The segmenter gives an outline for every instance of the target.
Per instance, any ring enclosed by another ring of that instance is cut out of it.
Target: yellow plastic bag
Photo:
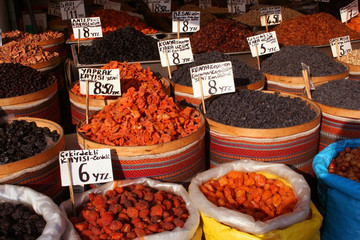
[[[311,219],[305,220],[299,223],[293,225],[287,228],[280,230],[274,230],[264,234],[258,235],[252,235],[229,227],[215,220],[200,213],[203,223],[203,230],[206,240],[222,240],[226,239],[239,240],[300,240],[320,240],[320,229],[323,218],[319,211],[318,211],[313,203],[311,203],[312,216]]]

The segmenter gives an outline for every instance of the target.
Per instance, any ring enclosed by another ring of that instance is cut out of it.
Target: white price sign
[[[99,38],[103,37],[100,17],[91,17],[89,18],[79,18],[71,19],[71,23],[73,31],[74,37],[75,39],[88,38]],[[79,29],[80,31],[80,37],[79,34]]]
[[[199,7],[202,9],[208,8],[212,6],[211,4],[211,0],[199,0]]]
[[[179,65],[182,64],[189,63],[194,61],[189,38],[184,38],[180,39],[175,39],[159,41],[158,44],[158,48],[160,56],[162,66],[165,67],[168,65],[167,60],[168,58],[169,62],[169,66]],[[167,53],[167,58],[166,56]]]
[[[147,0],[147,3],[152,13],[171,13],[171,0]]]
[[[352,47],[350,39],[350,35],[342,37],[330,39],[330,44],[333,57],[337,57],[337,51],[339,52],[339,56],[343,56],[352,51]],[[336,49],[336,40],[338,44],[338,49]]]
[[[61,15],[60,4],[52,3],[50,2],[48,5],[48,14],[51,15],[61,17]]]
[[[104,5],[104,9],[110,9],[118,11],[121,11],[121,3],[113,2],[108,1],[108,3],[107,1]]]
[[[178,25],[177,21],[179,20],[180,30],[179,32],[194,32],[199,31],[200,27],[200,11],[174,11],[172,14],[172,32],[177,32],[178,30]]]
[[[275,31],[271,31],[273,32],[269,32],[249,37],[247,39],[253,57],[264,55],[276,52],[280,50]]]
[[[227,0],[227,5],[229,14],[230,13],[238,14],[242,14],[246,13],[246,0]]]
[[[279,6],[276,6],[272,7],[260,8],[260,16],[261,26],[265,26],[268,25],[268,26],[280,24],[282,21],[281,7]]]
[[[84,2],[82,1],[67,1],[63,2],[60,2],[60,7],[62,20],[66,20],[74,18],[77,18],[86,17],[85,15],[85,11]]]
[[[346,6],[340,9],[341,20],[343,23],[346,22],[352,18],[358,15],[359,10],[358,9],[358,0],[356,0]]]
[[[108,0],[94,0],[94,4],[103,5],[104,5],[108,2],[110,1]]]
[[[59,158],[61,177],[62,186],[69,186],[70,184],[69,168],[68,164],[70,164],[70,171],[73,185],[79,185],[101,183],[109,182],[113,181],[113,173],[112,166],[110,149],[92,149],[90,150],[79,150],[61,151],[59,154]]]
[[[190,68],[190,73],[192,82],[194,97],[197,98],[201,97],[201,93],[199,79],[199,74],[201,77],[204,97],[212,95],[217,95],[226,93],[235,92],[235,86],[234,82],[232,66],[231,61],[225,61],[227,62],[222,62],[210,64],[206,64]]]
[[[86,81],[89,85],[89,95],[104,95],[121,96],[121,92],[120,77],[119,69],[107,69],[85,68],[79,68],[80,93],[86,96]]]

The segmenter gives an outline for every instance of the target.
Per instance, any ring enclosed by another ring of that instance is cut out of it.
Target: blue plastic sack
[[[333,158],[337,156],[339,152],[343,151],[346,147],[350,147],[352,149],[360,146],[360,139],[353,139],[349,140],[343,140],[330,144],[326,148],[316,155],[313,161],[313,168],[318,179],[318,192],[320,204],[319,209],[324,218],[323,224],[321,230],[321,240],[343,240],[353,240],[360,239],[360,183],[354,181],[344,177],[334,174],[329,174],[328,167]]]

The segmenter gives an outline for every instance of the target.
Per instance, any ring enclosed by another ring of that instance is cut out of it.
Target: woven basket
[[[62,127],[56,123],[45,119],[25,117],[16,118],[10,119],[10,122],[17,120],[23,120],[36,123],[38,127],[48,127],[51,131],[56,130],[60,136],[59,140],[46,150],[34,156],[8,164],[0,165],[0,183],[5,184],[22,185],[33,189],[48,196],[57,202],[63,200],[64,189],[62,188],[61,183],[59,163],[58,157],[60,151],[64,150],[65,146],[65,140]]]
[[[219,123],[207,118],[210,146],[210,167],[214,167],[222,163],[234,161],[241,159],[250,159],[259,161],[283,163],[291,166],[305,173],[314,174],[312,167],[312,159],[317,154],[318,150],[319,131],[320,127],[321,111],[317,104],[307,98],[300,97],[306,101],[310,108],[316,111],[316,118],[309,122],[299,125],[290,127],[271,129],[256,129],[235,127]],[[294,95],[281,93],[282,96],[301,97]]]
[[[201,114],[202,122],[201,127],[195,132],[185,137],[167,143],[145,146],[112,146],[97,143],[87,139],[82,134],[77,131],[77,135],[78,143],[81,149],[93,149],[110,148],[111,150],[113,171],[115,180],[145,177],[173,182],[183,183],[190,182],[193,176],[205,169],[205,144],[204,140],[205,130],[205,119]],[[80,121],[76,129],[83,125],[84,121]]]

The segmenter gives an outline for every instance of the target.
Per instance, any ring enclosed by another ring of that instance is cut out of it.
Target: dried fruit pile
[[[360,39],[360,33],[357,32],[346,26],[340,21],[328,13],[321,12],[310,15],[304,15],[288,20],[284,21],[273,29],[276,33],[279,43],[285,46],[291,46],[308,45],[312,46],[321,45],[329,45],[329,40],[333,38],[345,36],[350,35],[350,40]]]
[[[55,130],[51,132],[49,128],[45,127],[38,127],[35,122],[28,122],[24,120],[15,120],[10,123],[4,123],[0,124],[0,165],[6,164],[27,158],[35,155],[43,151],[47,147],[54,143],[59,139],[59,133]]]
[[[217,17],[213,14],[220,13],[228,13],[228,9],[226,8],[219,7],[213,6],[202,9],[198,6],[200,5],[189,4],[185,4],[180,8],[175,11],[200,11],[200,27],[202,27],[206,25],[208,23],[215,20]]]
[[[343,62],[354,65],[360,65],[360,49],[355,49],[345,55],[344,55],[340,57],[340,61]]]
[[[293,211],[298,201],[291,187],[285,185],[283,181],[274,179],[267,179],[264,175],[252,172],[247,173],[236,171],[232,171],[218,179],[213,179],[208,181],[201,186],[200,189],[210,202],[220,207],[224,207],[250,215],[257,221],[265,221]]]
[[[119,69],[120,74],[121,90],[124,94],[129,88],[134,87],[137,91],[142,84],[151,84],[156,91],[160,90],[164,88],[163,84],[158,76],[154,76],[154,72],[151,72],[149,68],[145,69],[141,67],[140,63],[135,63],[131,64],[124,62],[111,61],[100,68],[102,69]],[[80,85],[78,81],[72,88],[71,90],[75,95],[80,95]],[[89,98],[100,99],[108,99],[114,97],[109,96],[99,95],[90,95]]]
[[[40,72],[30,67],[24,66],[20,64],[16,63],[0,63],[0,98],[8,98],[28,94],[44,89],[54,83],[56,79],[50,75],[43,74]]]
[[[312,92],[312,96],[313,100],[321,104],[333,107],[339,108],[356,110],[360,110],[360,102],[354,99],[360,99],[360,82],[356,80],[348,79],[340,79],[338,80],[333,80],[316,87],[315,91]]]
[[[333,173],[350,179],[360,183],[360,147],[355,148],[351,150],[348,146],[343,151],[339,152],[337,156],[331,162],[328,167],[329,173]]]
[[[106,106],[98,113],[93,115],[89,124],[83,124],[77,131],[84,134],[86,138],[96,142],[109,145],[124,146],[136,146],[151,145],[169,142],[189,135],[199,129],[201,125],[201,120],[200,113],[196,110],[190,107],[183,108],[178,104],[162,90],[158,91],[151,83],[140,85],[137,91],[133,86],[124,94],[115,101]]]
[[[207,24],[198,31],[194,33],[190,36],[191,46],[192,50],[194,54],[199,53],[214,51],[224,52],[222,53],[234,52],[249,51],[250,49],[247,42],[247,37],[254,36],[253,32],[249,31],[245,26],[238,22],[233,20],[227,19],[217,19]]]
[[[0,203],[0,238],[9,240],[13,239],[20,240],[33,240],[37,239],[41,235],[46,224],[46,222],[43,217],[35,213],[34,210],[27,207],[22,204],[17,204],[15,205],[9,202]]]
[[[6,32],[2,34],[3,40],[3,44],[13,41],[27,43],[39,43],[47,41],[52,39],[56,39],[61,37],[65,35],[62,32],[54,31],[49,30],[45,32],[37,34],[33,34],[16,30],[14,31]]]
[[[177,227],[183,227],[189,216],[184,200],[180,197],[168,192],[151,188],[140,184],[118,187],[113,190],[109,190],[104,194],[96,194],[90,193],[89,196],[90,201],[82,208],[78,218],[72,217],[70,219],[83,239],[121,239],[126,240],[166,231],[170,231]]]

